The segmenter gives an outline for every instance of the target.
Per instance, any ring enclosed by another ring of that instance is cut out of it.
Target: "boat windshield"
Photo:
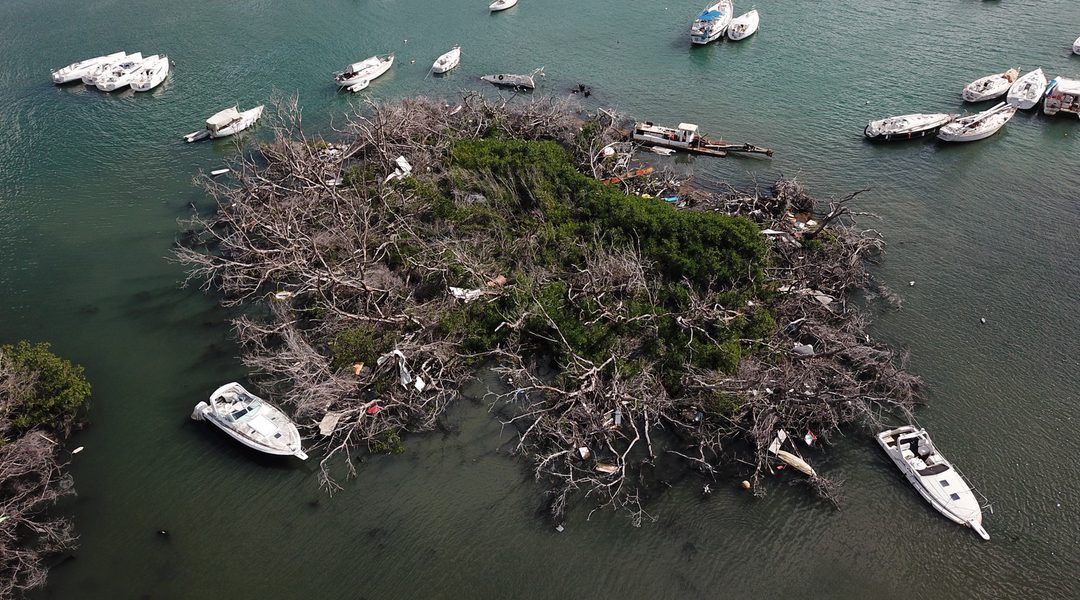
[[[231,421],[238,421],[258,411],[261,406],[261,400],[245,395],[240,395],[235,403],[230,407],[230,411],[226,417]]]

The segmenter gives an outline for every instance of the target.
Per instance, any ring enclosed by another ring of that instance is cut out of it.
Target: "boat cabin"
[[[680,123],[676,129],[654,125],[652,122],[636,123],[633,135],[635,140],[653,143],[658,145],[682,148],[686,148],[698,141],[698,125],[689,123]]]
[[[1059,76],[1051,82],[1046,94],[1043,110],[1046,115],[1053,115],[1062,111],[1080,116],[1080,80],[1067,79]]]
[[[211,132],[216,133],[238,121],[243,117],[236,106],[219,112],[212,116],[206,120],[206,128]]]

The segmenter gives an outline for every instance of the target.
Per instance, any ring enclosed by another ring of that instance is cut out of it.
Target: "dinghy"
[[[107,77],[111,69],[115,66],[125,62],[141,61],[143,57],[139,51],[133,54],[127,54],[115,60],[103,62],[85,72],[81,78],[84,84],[89,85],[96,85],[98,78],[103,77]]]
[[[247,447],[266,453],[276,455],[295,456],[303,460],[307,459],[297,427],[282,411],[246,390],[239,383],[233,382],[222,386],[213,392],[208,402],[199,402],[191,416],[197,420],[207,420]]]
[[[147,61],[135,74],[132,78],[129,85],[134,91],[141,92],[145,92],[151,90],[162,83],[168,75],[170,66],[168,55],[162,55],[153,61]]]
[[[927,114],[918,113],[891,117],[870,122],[864,129],[864,135],[871,140],[880,141],[915,139],[935,134],[942,127],[956,118],[957,114],[941,113],[935,113]]]
[[[1020,73],[1017,69],[1010,69],[1003,73],[985,76],[970,83],[963,89],[962,96],[964,101],[971,102],[979,102],[997,98],[1006,94]]]
[[[79,80],[92,69],[103,64],[110,63],[123,59],[127,54],[123,51],[119,51],[111,54],[100,56],[73,63],[51,72],[51,76],[54,83],[59,85]]]
[[[235,107],[223,110],[206,120],[205,129],[185,135],[184,140],[190,143],[208,138],[216,139],[236,134],[254,124],[261,116],[264,109],[263,104],[254,108],[241,112]]]
[[[695,44],[707,44],[720,38],[725,32],[732,19],[732,0],[722,0],[705,8],[692,24],[690,32],[691,42]]]
[[[514,6],[518,3],[518,0],[496,0],[489,5],[490,12],[495,12],[505,10],[510,8]]]
[[[1009,89],[1007,96],[1007,103],[1022,110],[1030,109],[1039,102],[1047,86],[1047,81],[1041,67],[1024,75],[1015,81]]]
[[[432,72],[438,74],[446,73],[459,65],[460,61],[460,47],[456,46],[441,56],[433,63]]]
[[[977,114],[959,118],[941,128],[937,135],[938,139],[948,142],[968,142],[984,139],[992,135],[1002,128],[1014,115],[1017,107],[1004,103],[1000,103],[994,107],[988,110]]]
[[[362,83],[363,85],[358,89],[350,90],[355,92],[367,87],[368,83],[387,72],[394,62],[394,54],[378,56],[372,56],[362,61],[350,64],[342,71],[334,74],[334,80],[340,87],[352,88]]]
[[[100,90],[106,92],[116,91],[128,86],[137,73],[145,66],[152,64],[156,64],[160,56],[158,55],[153,55],[145,59],[127,60],[114,66],[108,72],[101,75],[96,78],[95,86]]]
[[[543,73],[543,67],[533,71],[533,73],[528,75],[512,74],[503,74],[485,75],[481,77],[481,80],[491,83],[497,86],[510,87],[518,89],[529,90],[535,89],[535,81],[534,76]]]
[[[923,498],[944,515],[954,522],[969,527],[986,541],[991,537],[982,525],[982,512],[980,504],[968,485],[957,471],[934,447],[927,432],[909,425],[881,432],[876,437],[881,446]]]
[[[732,19],[727,29],[727,36],[729,40],[736,41],[744,39],[752,35],[757,31],[759,24],[759,15],[758,10],[754,9],[736,18]]]

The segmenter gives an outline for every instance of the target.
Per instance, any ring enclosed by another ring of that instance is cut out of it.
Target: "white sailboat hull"
[[[732,20],[727,29],[727,35],[729,40],[736,41],[744,39],[752,35],[758,30],[759,24],[759,12],[755,9]]]
[[[445,73],[457,67],[460,63],[460,47],[455,47],[448,52],[442,55],[433,63],[432,72],[438,74]]]
[[[1004,73],[989,75],[976,80],[967,85],[963,90],[962,95],[963,100],[967,102],[979,102],[998,98],[1006,94],[1009,90],[1013,82],[1005,75],[1016,72],[1014,71]]]
[[[126,55],[122,50],[114,53],[88,59],[71,64],[52,72],[51,75],[53,82],[58,85],[73,82],[79,80],[91,70],[103,64],[112,62],[123,59]]]
[[[241,117],[236,123],[209,134],[211,138],[221,138],[230,136],[240,132],[248,128],[261,118],[264,110],[264,105],[260,105],[256,107],[242,112]]]
[[[1017,109],[1004,103],[1000,103],[993,108],[984,112],[958,119],[943,127],[938,132],[937,137],[943,141],[950,142],[969,142],[985,139],[996,133],[1014,116]]]
[[[116,91],[128,86],[141,69],[152,64],[156,64],[160,57],[158,55],[154,55],[145,59],[132,60],[126,61],[115,67],[109,71],[107,77],[98,77],[96,81],[95,86],[100,90],[106,92]]]
[[[721,0],[707,7],[699,17],[692,24],[690,33],[691,43],[699,45],[707,44],[722,38],[732,19],[732,0]]]
[[[351,88],[362,82],[368,83],[387,72],[393,64],[395,56],[391,54],[380,57],[374,56],[352,65],[344,71],[334,74],[335,81],[340,87]],[[361,89],[368,86],[364,85]]]
[[[115,60],[102,62],[86,71],[81,78],[82,82],[87,85],[96,85],[99,77],[106,78],[110,68],[127,61],[142,60],[142,53],[126,54],[125,55]]]
[[[518,0],[496,0],[489,5],[489,10],[492,12],[496,12],[508,9],[514,6],[518,3]]]
[[[167,78],[170,68],[169,60],[167,56],[162,56],[152,65],[145,66],[136,73],[131,82],[130,86],[134,91],[141,92],[149,91],[161,84]]]
[[[1042,97],[1048,84],[1041,67],[1017,79],[1008,90],[1007,99],[1008,104],[1022,110],[1026,110],[1035,106]]]

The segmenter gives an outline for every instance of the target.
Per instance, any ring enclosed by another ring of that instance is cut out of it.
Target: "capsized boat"
[[[111,63],[122,59],[127,55],[123,50],[110,54],[96,57],[73,63],[51,72],[51,76],[54,83],[59,85],[79,80],[92,69],[105,63]]]
[[[373,56],[349,65],[344,70],[334,74],[334,80],[340,87],[351,87],[363,82],[369,83],[389,70],[394,61],[394,54]]]
[[[455,46],[449,51],[440,56],[433,64],[432,68],[432,72],[438,74],[445,73],[459,65],[461,52],[459,46]]]
[[[497,86],[511,87],[518,89],[532,90],[536,88],[535,81],[535,76],[544,72],[542,67],[535,70],[530,74],[526,75],[516,74],[497,74],[481,76],[481,80],[485,81]]]
[[[205,129],[190,133],[183,137],[189,143],[208,138],[220,138],[233,135],[251,126],[261,117],[265,105],[260,105],[256,107],[242,112],[238,111],[238,107],[229,108],[219,112],[207,119]]]
[[[942,127],[956,118],[957,114],[941,113],[933,113],[927,114],[918,113],[891,117],[870,122],[864,129],[864,134],[868,139],[882,141],[915,139],[935,134]]]
[[[921,495],[936,509],[954,522],[971,528],[986,541],[991,538],[983,527],[981,506],[968,485],[952,465],[937,451],[925,430],[908,425],[881,432],[876,437],[880,445]]]
[[[238,383],[234,382],[221,386],[211,394],[209,402],[198,402],[192,415],[192,419],[209,421],[246,446],[268,454],[294,456],[306,461],[307,456],[302,447],[301,438],[295,424],[279,409],[249,392]]]
[[[727,36],[729,40],[736,41],[744,39],[752,35],[758,30],[759,24],[759,12],[755,9],[733,19],[732,19],[727,29]]]
[[[1051,81],[1046,92],[1043,107],[1043,112],[1048,115],[1053,115],[1063,111],[1080,116],[1080,80],[1069,79],[1059,76]]]
[[[732,18],[732,0],[721,0],[705,8],[692,24],[690,32],[691,42],[695,44],[706,44],[717,40],[725,33]]]
[[[149,91],[162,83],[168,75],[170,67],[170,62],[167,55],[159,55],[157,59],[152,61],[148,60],[141,67],[132,77],[129,85],[134,91],[141,92]]]
[[[489,5],[490,11],[495,12],[505,10],[510,8],[514,6],[518,3],[518,0],[496,0]]]
[[[105,73],[96,78],[95,86],[102,91],[109,92],[118,90],[128,86],[137,73],[143,66],[151,64],[156,64],[160,56],[158,55],[153,55],[144,59],[140,58],[136,60],[127,60],[114,66]]]
[[[707,44],[720,38],[725,32],[731,22],[733,9],[731,0],[721,0],[705,8],[692,24],[690,32],[691,42],[695,44]]]
[[[1002,102],[987,111],[959,118],[944,126],[939,130],[937,135],[938,139],[948,142],[968,142],[984,139],[992,135],[1002,128],[1016,113],[1017,108]]]
[[[1041,98],[1047,87],[1047,81],[1041,67],[1017,79],[1010,87],[1007,94],[1007,103],[1022,110],[1030,109],[1036,105]]]
[[[98,79],[106,77],[113,67],[125,62],[142,61],[143,57],[140,51],[133,54],[127,54],[115,60],[103,62],[86,71],[81,78],[84,84],[89,85],[96,85]]]
[[[1013,82],[1018,78],[1019,71],[1014,68],[1003,73],[988,75],[972,82],[965,86],[962,93],[963,100],[969,102],[978,102],[997,98],[1007,93]]]
[[[666,147],[691,153],[722,157],[726,156],[730,152],[753,153],[772,156],[773,150],[748,144],[739,144],[728,142],[724,140],[711,140],[698,135],[698,125],[689,123],[680,123],[676,129],[656,125],[651,122],[636,122],[632,135],[632,139],[645,145]]]

